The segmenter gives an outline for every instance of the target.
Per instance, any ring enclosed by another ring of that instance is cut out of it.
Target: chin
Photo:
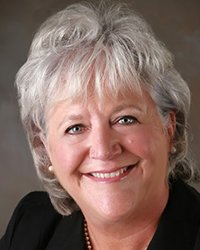
[[[133,202],[132,204],[130,204],[130,200],[127,205],[125,202],[106,204],[104,204],[104,206],[98,207],[98,214],[107,222],[114,223],[119,221],[124,220],[130,217],[134,212]]]

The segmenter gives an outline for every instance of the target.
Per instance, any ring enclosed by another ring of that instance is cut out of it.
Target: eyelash
[[[121,125],[128,125],[126,126],[131,125],[137,123],[138,121],[134,116],[126,115],[127,116],[123,116],[117,119],[115,123],[117,123]],[[123,119],[124,121],[121,123],[121,122]]]
[[[72,135],[74,135],[81,134],[84,129],[85,131],[85,128],[83,124],[76,124],[71,126],[65,130],[65,133]],[[72,129],[76,129],[79,128],[79,130],[72,131],[74,130]]]
[[[127,126],[132,125],[138,122],[138,121],[134,116],[130,116],[126,115],[128,116],[123,116],[116,119],[113,123],[114,124],[118,124]],[[76,135],[80,134],[87,129],[85,127],[83,124],[76,124],[71,126],[65,130],[65,133],[71,135]],[[75,131],[72,130],[76,129],[75,130]],[[124,120],[123,122],[121,121]],[[77,129],[78,127],[78,131]]]

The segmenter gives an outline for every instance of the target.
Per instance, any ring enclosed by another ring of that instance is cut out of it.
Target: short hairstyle
[[[91,85],[97,95],[102,98],[106,90],[113,97],[123,89],[134,91],[140,86],[147,88],[156,105],[163,121],[166,125],[171,111],[176,113],[176,125],[173,143],[177,151],[169,156],[169,178],[181,178],[188,182],[192,179],[194,171],[187,157],[188,139],[187,122],[190,105],[190,91],[187,85],[173,66],[173,58],[171,54],[161,42],[156,39],[150,27],[140,16],[123,4],[112,4],[108,7],[103,4],[96,6],[88,3],[71,5],[51,17],[44,22],[34,37],[28,58],[26,62],[19,71],[16,78],[22,121],[25,128],[32,152],[37,173],[51,199],[52,203],[59,213],[66,215],[79,208],[75,202],[63,188],[53,174],[49,173],[48,168],[51,163],[39,134],[46,134],[46,129],[45,113],[53,103],[63,98],[73,99],[82,97],[86,98]]]

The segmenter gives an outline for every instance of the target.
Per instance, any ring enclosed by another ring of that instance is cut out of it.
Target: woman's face
[[[145,91],[143,95],[131,94],[127,94],[126,97],[120,96],[114,100],[107,98],[100,102],[94,98],[90,98],[86,104],[77,101],[70,104],[69,102],[61,102],[54,107],[47,120],[48,129],[46,141],[46,147],[49,154],[55,175],[63,187],[74,199],[80,207],[82,211],[87,218],[110,221],[115,221],[128,216],[136,217],[153,213],[167,200],[168,194],[167,176],[168,166],[168,156],[170,149],[170,143],[173,132],[173,125],[170,119],[169,125],[165,130],[164,128],[154,102]]]

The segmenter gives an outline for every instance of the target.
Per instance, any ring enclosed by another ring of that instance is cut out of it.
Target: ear
[[[174,142],[173,141],[174,136],[176,128],[176,113],[174,111],[170,111],[172,112],[169,112],[169,116],[168,121],[167,130],[169,137],[170,143]]]

